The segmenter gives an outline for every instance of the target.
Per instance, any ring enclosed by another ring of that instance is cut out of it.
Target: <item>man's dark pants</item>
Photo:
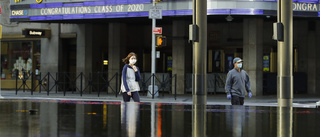
[[[140,102],[140,100],[139,93],[137,92],[131,92],[131,96],[128,95],[127,92],[124,92],[122,93],[124,102],[130,102],[130,98],[132,97],[135,103],[136,102]]]
[[[231,104],[234,105],[243,105],[244,103],[244,97],[234,96],[232,96],[231,100]]]

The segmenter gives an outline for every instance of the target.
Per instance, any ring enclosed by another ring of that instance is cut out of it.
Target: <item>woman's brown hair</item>
[[[129,59],[133,56],[137,57],[137,56],[134,52],[130,52],[126,58],[122,59],[122,60],[125,64],[129,64]]]

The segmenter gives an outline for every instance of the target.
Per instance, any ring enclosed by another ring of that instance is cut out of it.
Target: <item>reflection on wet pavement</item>
[[[185,137],[192,136],[194,125],[192,122],[193,109],[192,105],[178,104],[152,103],[139,103],[101,102],[58,100],[6,100],[0,100],[0,137],[55,137],[74,136],[97,137],[101,136],[116,137],[120,136],[123,137],[170,137]],[[208,105],[204,112],[206,117],[204,121],[196,121],[205,126],[206,136],[241,137],[262,137],[289,136],[298,137],[317,136],[320,132],[320,121],[320,110],[315,108],[289,108],[242,106],[226,106]]]

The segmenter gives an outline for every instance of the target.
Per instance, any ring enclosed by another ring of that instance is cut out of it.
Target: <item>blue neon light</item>
[[[127,0],[117,0],[114,2],[118,5],[124,4],[128,4]]]
[[[146,17],[150,14],[147,12],[129,12],[128,15],[128,17]]]
[[[263,14],[263,10],[255,9],[231,9],[231,14],[235,14],[248,15],[256,15]]]
[[[30,16],[19,16],[17,17],[10,17],[10,19],[19,19],[26,18],[30,18]]]
[[[93,6],[106,5],[105,1],[87,1],[89,2],[84,2],[84,6]]]
[[[83,19],[84,15],[82,14],[73,14],[69,15],[63,15],[63,19]]]
[[[33,20],[46,20],[46,16],[30,16],[30,18],[28,19]]]
[[[50,20],[59,20],[63,19],[63,15],[50,15],[45,17],[47,18],[45,19]]]
[[[62,5],[64,6],[62,7],[79,7],[84,6],[84,3],[67,3]]]
[[[84,14],[84,17],[82,18],[87,19],[100,18],[105,18],[105,14],[104,13],[100,13],[98,14]]]
[[[105,16],[106,14],[106,18],[114,18],[123,17],[127,17],[127,14],[125,13],[106,13]]]
[[[128,0],[127,4],[134,4],[147,3],[151,3],[151,0]]]
[[[30,8],[46,8],[46,5],[44,4],[30,4]]]
[[[293,2],[304,3],[319,3],[319,0],[293,0]]]
[[[46,4],[46,8],[51,8],[58,7],[62,7],[63,5],[63,3],[46,3],[45,6]]]
[[[192,10],[178,10],[174,13],[177,15],[192,15],[193,11],[192,13]]]
[[[169,11],[162,11],[162,15],[165,16],[171,16],[175,15],[175,11],[171,11],[173,10]]]
[[[207,12],[208,15],[213,15],[226,14],[230,14],[230,9],[211,9],[207,10]]]

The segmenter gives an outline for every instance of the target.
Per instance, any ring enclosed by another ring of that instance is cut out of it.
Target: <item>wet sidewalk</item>
[[[66,95],[64,96],[63,92],[50,92],[49,95],[44,91],[40,92],[33,92],[32,96],[30,91],[20,91],[16,94],[16,90],[1,90],[2,99],[29,99],[62,100],[70,100],[93,101],[99,101],[122,102],[122,96],[120,95],[111,94],[101,93],[99,97],[96,92],[90,93],[84,93],[81,97],[79,92],[66,92]],[[174,103],[193,104],[192,95],[193,94],[177,95],[175,100],[174,95],[170,94],[159,94],[159,96],[154,98],[149,97],[144,93],[140,93],[141,102],[167,103]],[[320,95],[294,94],[293,104],[295,108],[296,107],[314,108],[320,105]],[[245,99],[245,104],[243,105],[250,106],[277,106],[277,95],[265,95],[257,97],[252,97],[250,100],[247,96]],[[231,105],[230,100],[227,99],[225,94],[219,93],[221,94],[209,94],[207,97],[207,105]]]

